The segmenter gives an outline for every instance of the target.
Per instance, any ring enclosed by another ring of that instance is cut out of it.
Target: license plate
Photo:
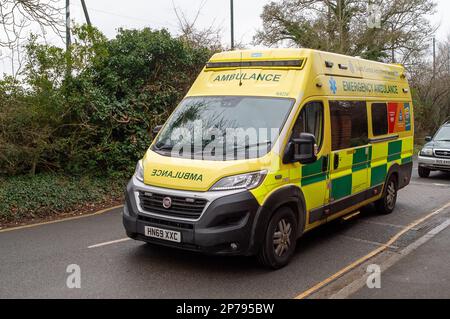
[[[168,230],[158,228],[149,226],[145,226],[145,236],[150,237],[173,242],[181,243],[181,233],[179,232]]]
[[[450,165],[450,160],[436,160],[436,164],[443,165]]]

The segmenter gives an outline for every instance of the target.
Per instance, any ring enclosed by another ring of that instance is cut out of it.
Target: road
[[[378,216],[372,208],[365,209],[361,215],[349,222],[334,222],[310,233],[300,240],[294,260],[284,269],[274,272],[261,268],[252,257],[214,257],[164,248],[157,248],[130,240],[123,240],[125,236],[121,221],[121,212],[119,208],[103,214],[16,230],[0,232],[0,298],[276,298],[294,298],[325,280],[339,271],[383,245],[408,225],[450,202],[450,174],[433,173],[431,179],[419,179],[415,170],[411,185],[399,193],[397,210],[390,216]],[[395,243],[393,249],[406,246],[423,235],[436,222],[431,220],[414,228]],[[79,265],[81,270],[81,289],[69,289],[66,284],[67,276],[66,267],[72,264]],[[361,292],[357,297],[370,297],[368,293]]]

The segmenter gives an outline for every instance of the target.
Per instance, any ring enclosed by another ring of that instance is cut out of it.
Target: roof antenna
[[[239,71],[240,73],[239,86],[242,86],[243,85],[242,80],[242,73],[243,59],[243,55],[241,50],[240,55],[240,67]]]

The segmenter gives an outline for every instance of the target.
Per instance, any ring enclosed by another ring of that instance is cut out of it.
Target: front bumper
[[[263,210],[254,197],[249,191],[217,192],[191,192],[152,187],[144,184],[133,177],[128,184],[126,194],[126,201],[123,213],[123,223],[127,233],[130,238],[160,245],[212,254],[245,255],[251,255],[256,253],[258,247],[255,243],[255,231],[258,217]],[[201,216],[196,220],[183,219],[154,213],[142,210],[138,194],[139,190],[167,196],[183,196],[187,198],[205,198],[208,202]],[[170,242],[145,236],[145,226],[151,226],[168,230],[176,231],[181,233],[181,243]]]
[[[450,159],[439,158],[435,157],[429,157],[421,156],[419,155],[418,159],[418,163],[419,167],[420,167],[432,170],[446,171],[450,171]]]

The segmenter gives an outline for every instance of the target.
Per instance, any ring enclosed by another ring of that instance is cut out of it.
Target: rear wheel
[[[430,175],[430,170],[426,168],[420,167],[418,169],[419,176],[422,178],[428,178]]]
[[[396,175],[391,175],[386,183],[384,193],[382,198],[375,203],[377,210],[380,214],[386,214],[384,215],[391,214],[394,210],[396,205],[398,189],[398,184]]]
[[[269,223],[266,233],[265,238],[260,251],[258,255],[258,259],[261,264],[272,269],[279,269],[287,265],[295,252],[297,237],[297,221],[294,212],[289,207],[282,207],[275,213]]]

